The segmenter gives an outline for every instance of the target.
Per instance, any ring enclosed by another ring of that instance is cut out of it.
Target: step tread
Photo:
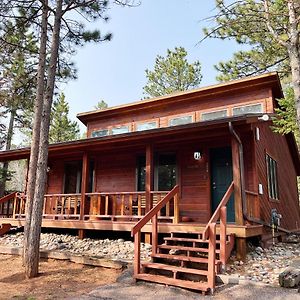
[[[165,270],[175,272],[179,272],[192,274],[201,275],[207,275],[208,273],[208,271],[207,270],[203,270],[197,269],[180,267],[166,264],[160,263],[143,263],[142,266],[145,267],[155,269]]]
[[[196,262],[201,263],[206,263],[208,262],[208,258],[200,257],[191,257],[183,255],[174,255],[168,254],[156,253],[158,254],[153,254],[152,257],[155,258],[170,259],[182,261]]]
[[[182,250],[186,251],[201,252],[207,252],[210,250],[207,248],[189,247],[185,246],[171,245],[167,245],[163,244],[158,246],[159,249],[169,249]],[[215,249],[216,253],[219,253],[220,251],[219,249]]]
[[[207,243],[210,241],[206,240],[190,238],[174,237],[165,237],[164,240],[169,241],[175,241],[192,242],[203,243]],[[216,243],[220,243],[220,240],[216,240]]]
[[[209,290],[208,284],[205,282],[196,282],[171,278],[159,275],[146,274],[142,274],[133,275],[135,279],[153,282],[157,283],[164,284],[181,287],[196,290],[205,291],[205,292]]]

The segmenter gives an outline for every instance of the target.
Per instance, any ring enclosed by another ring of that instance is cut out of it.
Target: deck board
[[[117,231],[131,231],[132,227],[134,226],[135,222],[126,221],[96,220],[63,220],[43,219],[42,223],[42,227],[47,228],[83,229],[90,230]],[[182,232],[202,232],[207,224],[194,223],[190,222],[188,223],[180,223],[176,224],[168,223],[159,223],[158,230],[159,233]],[[227,224],[227,234],[234,234],[238,237],[248,238],[247,237],[262,235],[263,233],[263,225],[250,225],[241,226],[233,224]],[[0,224],[4,223],[8,223],[14,226],[21,227],[25,225],[25,219],[0,218]],[[141,232],[149,233],[153,230],[151,224],[146,224]],[[219,226],[217,224],[217,235],[219,231]]]

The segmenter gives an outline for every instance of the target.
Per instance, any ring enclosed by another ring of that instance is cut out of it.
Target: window
[[[239,115],[255,113],[262,113],[263,111],[262,104],[256,104],[252,105],[248,105],[244,106],[236,107],[233,108],[233,114],[234,116]]]
[[[218,110],[220,111],[216,111],[204,113],[201,114],[201,120],[204,121],[218,119],[227,117],[227,110]]]
[[[157,122],[153,121],[155,122],[150,122],[140,123],[136,125],[136,131],[140,131],[149,130],[157,128]]]
[[[91,136],[94,137],[101,137],[109,135],[109,130],[107,129],[103,129],[101,130],[96,130],[92,132]]]
[[[193,121],[192,116],[190,115],[188,116],[186,116],[176,117],[169,120],[169,126],[173,126],[186,124],[194,122]]]
[[[140,191],[145,191],[145,187],[146,169],[146,157],[144,156],[139,156],[137,162],[137,190]]]
[[[277,166],[277,162],[271,157],[267,154],[266,157],[267,170],[268,182],[268,186],[269,196],[270,198],[278,200],[279,199],[278,188]]]
[[[113,135],[118,134],[128,133],[129,131],[129,126],[125,125],[124,126],[120,126],[118,127],[112,128],[112,131],[111,131]]]

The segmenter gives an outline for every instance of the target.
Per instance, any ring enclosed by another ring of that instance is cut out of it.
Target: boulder
[[[280,286],[289,288],[293,288],[297,287],[300,283],[300,269],[291,267],[288,267],[286,270],[279,274],[279,282]]]

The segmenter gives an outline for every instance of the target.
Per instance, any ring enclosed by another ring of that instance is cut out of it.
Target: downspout
[[[240,138],[236,131],[234,129],[231,120],[228,124],[229,126],[229,130],[232,136],[235,138],[239,145],[239,156],[240,170],[241,188],[242,208],[242,210],[243,218],[248,221],[252,222],[272,228],[271,224],[268,223],[259,219],[248,216],[247,212],[246,197],[245,187],[244,166],[244,155],[243,146]],[[276,227],[279,228],[277,229],[286,233],[291,233],[293,232],[281,227]]]

